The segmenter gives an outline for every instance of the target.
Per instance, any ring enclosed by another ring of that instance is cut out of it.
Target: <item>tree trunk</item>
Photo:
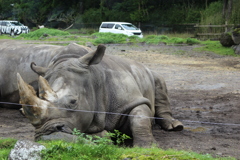
[[[232,1],[234,0],[229,0],[228,3],[228,8],[227,13],[226,20],[229,20],[231,18],[232,8],[232,4],[233,6]]]
[[[233,6],[232,0],[224,0],[223,3],[224,1],[223,6],[223,18],[226,20],[224,21],[228,21],[230,19],[232,11],[232,4]]]

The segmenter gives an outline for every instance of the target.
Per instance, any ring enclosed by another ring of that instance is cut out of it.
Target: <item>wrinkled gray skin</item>
[[[56,57],[59,57],[59,55],[66,55],[78,57],[84,54],[88,53],[88,49],[81,48],[81,51],[77,50],[77,51],[72,47],[70,47],[71,45],[63,47],[64,46],[49,45],[23,44],[19,42],[11,40],[0,40],[0,102],[10,102],[19,103],[19,96],[17,83],[16,76],[17,73],[20,73],[22,77],[24,77],[25,81],[33,86],[37,89],[38,75],[31,70],[30,66],[31,62],[34,62],[41,66],[46,67],[52,63]],[[20,108],[22,106],[5,104],[1,103],[0,107],[15,108]]]
[[[26,116],[36,128],[36,133],[35,138],[38,139],[45,135],[50,135],[55,132],[63,132],[71,134],[73,129],[76,128],[82,132],[89,134],[100,134],[106,131],[112,131],[116,129],[133,137],[133,144],[137,146],[151,146],[155,141],[152,132],[152,125],[155,121],[151,117],[163,118],[156,121],[164,130],[183,130],[182,123],[172,118],[166,86],[164,80],[144,66],[134,61],[110,55],[104,55],[105,50],[105,46],[99,45],[96,51],[91,52],[79,58],[58,58],[50,65],[46,69],[39,66],[33,66],[33,70],[37,73],[42,74],[39,77],[39,95],[37,95],[31,86],[24,82],[22,77],[18,74],[18,82],[20,97],[20,103],[29,105],[23,105],[23,111]],[[82,52],[82,47],[72,43],[72,47]],[[110,113],[119,113],[117,114],[108,114]],[[120,115],[126,114],[131,116]]]

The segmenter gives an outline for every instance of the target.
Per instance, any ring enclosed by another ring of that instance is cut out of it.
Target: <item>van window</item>
[[[135,26],[131,24],[122,24],[123,27],[128,30],[137,30],[139,29]]]
[[[114,24],[103,23],[101,27],[102,28],[113,28]]]
[[[115,27],[115,29],[119,29],[119,27],[122,31],[124,29],[118,24],[116,24]]]
[[[2,26],[6,26],[6,22],[2,22]]]
[[[21,23],[17,21],[14,21],[9,23],[13,24],[11,25],[18,26],[23,26],[23,24],[21,24]]]

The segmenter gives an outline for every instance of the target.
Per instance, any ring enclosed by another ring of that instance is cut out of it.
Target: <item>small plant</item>
[[[116,139],[116,144],[119,145],[123,144],[125,140],[130,139],[132,138],[128,136],[129,135],[124,134],[117,130],[114,130],[114,133],[109,133],[109,134],[112,138]]]

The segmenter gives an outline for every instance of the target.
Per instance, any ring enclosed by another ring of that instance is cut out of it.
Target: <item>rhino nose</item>
[[[58,125],[57,127],[56,125],[56,130],[62,132],[64,131],[64,125]]]
[[[54,128],[56,128],[56,131],[60,132],[64,132],[67,133],[72,134],[72,130],[68,127],[66,127],[63,123],[62,125],[58,125]]]

